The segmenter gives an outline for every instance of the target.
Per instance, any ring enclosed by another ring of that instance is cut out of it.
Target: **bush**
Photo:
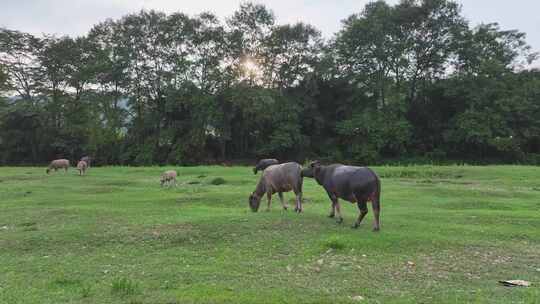
[[[139,150],[135,157],[134,162],[137,165],[149,165],[153,164],[153,157],[155,153],[155,152],[151,143],[142,146]]]
[[[221,185],[226,183],[225,179],[221,178],[222,177],[218,177],[211,180],[213,181],[209,182],[213,185]]]

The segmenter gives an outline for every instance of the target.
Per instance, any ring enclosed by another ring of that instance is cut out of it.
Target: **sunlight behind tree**
[[[242,66],[244,73],[244,74],[247,78],[252,84],[256,82],[261,78],[263,73],[262,72],[261,68],[255,59],[247,57],[244,61],[243,60]]]

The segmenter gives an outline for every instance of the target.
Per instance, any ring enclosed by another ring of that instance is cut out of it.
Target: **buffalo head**
[[[258,196],[254,193],[252,193],[249,198],[249,206],[250,208],[253,212],[257,212],[259,208],[261,199],[262,198]]]
[[[320,168],[320,162],[318,161],[312,161],[308,166],[308,167],[302,170],[302,175],[303,177],[307,177],[314,178],[318,172]]]

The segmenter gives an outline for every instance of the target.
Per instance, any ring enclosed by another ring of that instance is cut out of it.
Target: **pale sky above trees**
[[[35,34],[81,35],[85,33],[95,24],[108,18],[118,18],[126,14],[143,9],[152,9],[168,12],[181,11],[190,14],[196,14],[205,11],[210,11],[221,17],[228,16],[239,7],[240,0],[199,0],[195,1],[179,0],[1,0],[0,5],[0,26]],[[540,8],[540,1],[536,0],[457,0],[463,7],[463,13],[472,24],[497,22],[501,25],[501,29],[516,29],[527,33],[527,41],[536,51],[540,51],[540,19],[538,15]],[[252,2],[265,4],[273,10],[279,22],[286,23],[301,21],[312,24],[322,31],[323,36],[330,37],[341,27],[341,21],[352,13],[359,12],[369,0],[260,0]],[[393,5],[399,0],[386,0]]]

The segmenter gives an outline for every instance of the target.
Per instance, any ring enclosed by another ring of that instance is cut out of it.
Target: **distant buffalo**
[[[166,171],[160,175],[160,184],[163,188],[164,185],[171,186],[171,185],[174,181],[175,186],[177,186],[177,174],[176,170],[168,170],[170,171]]]
[[[64,169],[66,173],[67,172],[70,165],[70,164],[69,160],[65,159],[59,159],[51,161],[51,162],[46,170],[46,173],[49,174],[51,170],[54,170],[55,172],[59,169]]]
[[[81,160],[77,164],[77,170],[79,171],[79,175],[85,175],[88,166],[86,162]]]
[[[276,159],[261,159],[257,164],[253,170],[254,174],[257,174],[258,171],[262,171],[268,167],[272,165],[279,164],[279,161]]]
[[[87,167],[90,167],[91,163],[91,157],[89,156],[83,156],[80,160],[85,162],[87,165]]]
[[[366,167],[347,166],[340,164],[334,164],[326,166],[321,165],[318,161],[310,163],[309,167],[302,171],[302,176],[314,178],[326,191],[332,202],[332,207],[329,217],[333,218],[337,215],[337,222],[341,224],[343,220],[338,199],[341,198],[352,203],[357,203],[360,213],[357,220],[352,228],[357,228],[360,224],[365,216],[368,212],[367,201],[371,201],[374,215],[374,220],[373,231],[378,231],[380,228],[379,218],[380,210],[380,203],[381,185],[379,177],[370,169]]]
[[[302,211],[302,185],[303,179],[301,174],[302,168],[298,163],[292,162],[288,163],[280,164],[270,166],[265,169],[254,192],[249,196],[249,206],[253,212],[257,212],[259,208],[261,198],[265,193],[267,196],[268,204],[267,211],[271,210],[270,209],[272,194],[278,193],[279,197],[284,209],[287,210],[288,206],[283,197],[283,192],[295,191],[296,199],[295,211],[299,213]]]

